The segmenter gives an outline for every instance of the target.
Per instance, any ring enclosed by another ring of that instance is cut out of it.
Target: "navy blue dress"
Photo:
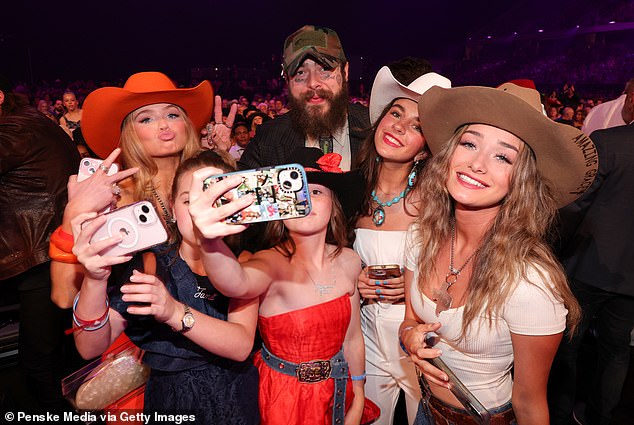
[[[145,350],[143,361],[153,369],[145,390],[144,409],[146,413],[194,415],[196,424],[228,424],[243,425],[259,423],[258,400],[258,373],[250,358],[243,362],[233,361],[208,352],[165,324],[157,322],[153,316],[132,315],[126,312],[129,303],[122,301],[120,286],[128,281],[133,269],[143,270],[142,256],[138,253],[124,268],[113,272],[108,289],[111,307],[120,313],[127,321],[126,333],[133,343]],[[229,299],[216,290],[206,277],[195,275],[178,254],[174,246],[163,245],[152,249],[157,258],[157,275],[165,284],[169,292],[176,299],[207,315],[222,320],[227,320]]]

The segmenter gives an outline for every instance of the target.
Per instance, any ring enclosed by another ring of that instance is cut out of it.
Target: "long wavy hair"
[[[530,282],[529,270],[536,270],[540,279],[546,282],[555,298],[563,303],[568,310],[567,323],[571,336],[580,320],[581,310],[570,289],[563,270],[546,241],[550,238],[557,211],[557,205],[548,182],[543,179],[538,172],[535,157],[528,145],[523,145],[514,166],[507,196],[503,199],[498,213],[483,238],[481,248],[473,261],[473,271],[467,290],[460,340],[466,336],[471,324],[483,313],[491,327],[494,315],[501,313],[507,300],[521,279]],[[418,269],[419,274],[418,287],[422,291],[436,269],[438,255],[443,244],[450,239],[451,225],[454,215],[454,202],[446,188],[446,184],[451,158],[462,135],[468,126],[458,128],[449,142],[429,161],[420,179],[420,196],[425,207],[416,220],[417,237],[416,242],[420,253]]]
[[[152,194],[153,182],[153,178],[158,174],[158,167],[154,159],[148,155],[138,137],[134,128],[133,123],[132,113],[129,113],[123,121],[120,140],[122,163],[124,168],[138,167],[139,171],[132,176],[133,186],[133,198],[136,200],[148,200],[154,203],[157,208],[161,207],[156,204]],[[180,154],[180,163],[192,157],[201,151],[199,137],[191,121],[184,110],[178,106],[174,105],[179,109],[186,124],[186,144],[183,150]]]
[[[379,175],[383,162],[377,151],[374,138],[378,127],[382,120],[392,107],[395,101],[401,98],[396,98],[391,101],[383,110],[375,124],[371,126],[369,134],[364,140],[355,158],[352,168],[358,168],[362,171],[366,184],[362,204],[358,214],[352,221],[353,224],[358,218],[371,215],[372,207],[372,197],[371,192],[377,188],[378,184]],[[404,198],[404,207],[406,214],[413,215],[416,213],[408,211],[407,207],[409,200],[414,194],[421,181],[420,175],[430,154],[426,142],[422,151],[428,153],[425,159],[415,162],[413,157],[411,163],[414,168],[415,165],[418,178],[415,179],[414,185]]]
[[[346,219],[339,201],[334,192],[332,194],[332,207],[331,214],[327,230],[325,242],[336,247],[331,256],[333,258],[337,257],[341,252],[349,243],[349,236],[346,223]],[[267,223],[265,233],[265,238],[267,245],[272,247],[283,255],[288,258],[292,258],[296,250],[296,245],[283,221],[271,221]]]

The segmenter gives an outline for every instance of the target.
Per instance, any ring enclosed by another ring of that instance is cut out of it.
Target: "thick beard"
[[[338,95],[333,95],[329,92],[319,89],[316,92],[318,96],[326,100],[329,104],[328,112],[322,113],[319,106],[313,106],[308,104],[309,99],[313,97],[315,93],[313,90],[306,92],[300,99],[290,94],[289,99],[289,115],[294,126],[302,133],[312,138],[318,138],[325,135],[332,135],[344,126],[347,119],[347,113],[349,100],[347,80],[342,82],[342,89]]]

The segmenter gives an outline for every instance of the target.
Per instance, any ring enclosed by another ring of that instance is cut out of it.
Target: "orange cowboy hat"
[[[84,101],[81,125],[82,133],[89,147],[101,158],[107,157],[119,144],[121,133],[121,126],[126,116],[136,109],[147,105],[159,103],[169,103],[181,107],[187,114],[198,132],[209,120],[212,113],[214,97],[211,85],[208,81],[204,81],[194,88],[177,88],[173,81],[164,74],[159,72],[141,72],[131,75],[122,88],[116,87],[104,87],[91,92]]]

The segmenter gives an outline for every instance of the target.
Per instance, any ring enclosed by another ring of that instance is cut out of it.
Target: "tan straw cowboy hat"
[[[469,86],[446,89],[435,86],[426,91],[420,98],[418,107],[422,129],[432,154],[437,153],[451,138],[457,129],[466,124],[487,124],[510,132],[525,142],[535,155],[538,171],[550,183],[559,206],[563,207],[576,199],[592,184],[598,168],[598,156],[595,146],[589,137],[574,127],[554,122],[544,115],[539,93],[531,88],[522,87],[513,83],[506,83],[496,88],[473,86]]]

